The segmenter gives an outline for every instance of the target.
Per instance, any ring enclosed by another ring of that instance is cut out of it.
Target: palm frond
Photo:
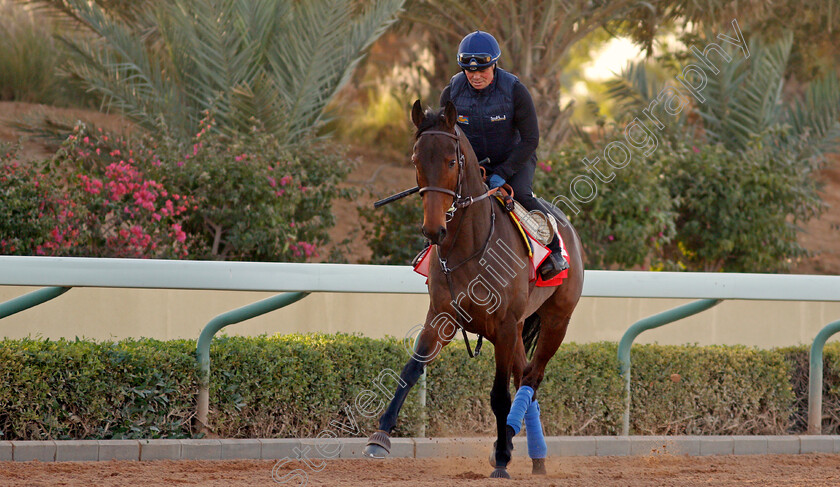
[[[164,67],[150,56],[140,38],[125,24],[108,18],[98,6],[81,0],[67,0],[74,6],[78,18],[101,38],[91,41],[67,37],[61,38],[75,56],[69,63],[67,69],[90,90],[99,92],[114,106],[124,113],[131,120],[150,130],[156,129],[161,121],[176,127],[184,124],[178,122],[179,112],[175,107],[179,97],[167,82]]]
[[[617,77],[606,82],[607,89],[606,94],[608,98],[616,102],[618,111],[628,113],[638,113],[647,108],[650,104],[664,88],[664,84],[649,72],[648,65],[643,62],[630,62]]]
[[[792,35],[787,34],[774,43],[767,45],[756,40],[750,42],[750,57],[747,61],[739,51],[729,49],[728,53],[732,58],[732,62],[722,63],[717,74],[710,68],[701,63],[694,64],[702,69],[708,82],[702,93],[705,101],[697,104],[696,110],[703,120],[707,138],[714,143],[724,143],[730,150],[743,151],[755,134],[761,133],[778,120],[781,107],[781,99],[785,68],[788,62],[792,45]]]
[[[811,142],[804,157],[821,156],[825,153],[835,153],[840,152],[840,84],[836,74],[832,71],[827,76],[808,85],[804,98],[796,101],[786,112],[784,118],[792,127],[793,136],[799,138],[808,137]]]
[[[181,139],[187,139],[195,133],[206,110],[213,108],[217,126],[228,132],[247,132],[254,123],[274,132],[280,141],[290,142],[313,132],[322,122],[324,108],[350,76],[365,49],[393,22],[404,0],[366,0],[358,10],[357,3],[340,0],[173,0],[169,2],[150,2],[155,6],[141,9],[133,16],[139,19],[137,25],[131,25],[105,12],[97,3],[84,0],[62,0],[79,20],[96,35],[96,39],[66,39],[75,56],[68,71],[89,89],[105,95],[111,105],[119,109],[129,118],[149,130],[164,130]]]

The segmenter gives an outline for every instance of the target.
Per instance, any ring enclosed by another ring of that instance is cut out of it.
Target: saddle
[[[551,252],[546,246],[551,239],[554,232],[558,237],[562,255],[568,260],[569,256],[566,251],[566,247],[558,230],[555,217],[549,214],[543,216],[541,221],[540,214],[531,214],[508,194],[496,197],[496,199],[506,210],[509,203],[512,207],[512,211],[507,212],[522,238],[527,250],[530,263],[529,270],[529,279],[538,287],[546,287],[559,286],[568,275],[568,269],[549,280],[545,281],[537,270]],[[427,246],[411,262],[414,271],[428,279],[431,246]],[[506,197],[511,198],[508,203]]]

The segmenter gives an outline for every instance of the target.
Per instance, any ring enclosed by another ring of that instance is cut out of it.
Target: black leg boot
[[[547,246],[551,253],[544,261],[539,270],[543,280],[548,280],[556,276],[564,270],[569,269],[569,264],[562,255],[558,237],[555,235],[551,242]]]

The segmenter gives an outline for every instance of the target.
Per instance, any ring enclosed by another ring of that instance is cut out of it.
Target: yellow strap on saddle
[[[518,230],[524,241],[525,245],[527,249],[529,258],[533,257],[533,251],[528,237],[521,225],[518,219],[513,212],[507,212]],[[499,196],[494,196],[502,205],[504,208],[504,203],[503,199]]]

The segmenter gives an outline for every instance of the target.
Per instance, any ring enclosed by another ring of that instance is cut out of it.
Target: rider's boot
[[[569,265],[565,258],[562,255],[557,235],[554,235],[553,239],[547,246],[551,253],[544,261],[539,270],[543,280],[548,280],[556,276],[564,270],[568,269]]]

